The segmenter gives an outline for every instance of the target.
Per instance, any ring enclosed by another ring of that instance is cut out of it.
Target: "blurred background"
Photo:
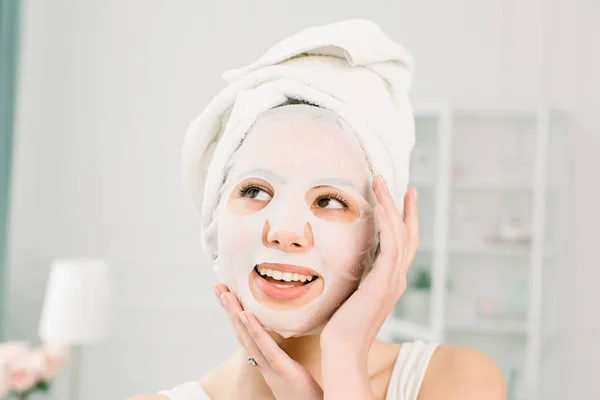
[[[410,176],[419,190],[422,244],[410,273],[409,287],[380,333],[381,338],[397,341],[419,339],[473,346],[492,356],[505,374],[511,399],[599,399],[600,391],[595,371],[600,361],[600,324],[596,308],[600,298],[600,266],[596,250],[600,222],[598,185],[600,128],[598,120],[600,5],[596,0],[534,0],[276,1],[258,0],[150,1],[0,0],[0,340],[40,342],[40,335],[66,335],[78,347],[76,362],[58,374],[49,393],[33,395],[32,399],[123,399],[136,393],[153,392],[202,376],[238,346],[232,331],[210,288],[214,281],[210,260],[201,253],[198,224],[180,178],[180,151],[185,129],[223,86],[221,72],[249,63],[276,41],[309,26],[353,18],[370,18],[415,56],[416,70],[411,95],[415,109],[417,139]],[[106,264],[91,277],[74,277],[56,267],[59,259]],[[47,325],[53,314],[68,320],[65,308],[78,306],[87,311],[85,319]],[[86,282],[86,291],[71,291],[76,282]]]

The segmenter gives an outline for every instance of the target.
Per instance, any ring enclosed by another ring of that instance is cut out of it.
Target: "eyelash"
[[[350,203],[342,197],[337,193],[333,192],[330,192],[319,195],[315,201],[316,202],[320,201],[321,199],[328,198],[334,199],[340,202],[345,209],[350,207]]]
[[[315,203],[323,199],[328,198],[334,199],[340,202],[345,209],[350,208],[350,203],[342,197],[337,193],[333,192],[330,192],[319,195],[315,200]],[[237,194],[241,197],[245,196],[251,189],[256,189],[264,191],[273,197],[273,195],[270,191],[265,188],[256,185],[252,183],[248,183],[240,187]]]
[[[248,183],[239,188],[238,193],[240,197],[244,196],[252,189],[257,189],[268,193],[272,198],[273,196],[271,192],[265,188],[252,183]]]

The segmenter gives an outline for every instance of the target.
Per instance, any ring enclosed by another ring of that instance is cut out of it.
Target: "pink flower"
[[[8,362],[7,367],[9,388],[15,392],[22,393],[27,391],[34,387],[38,381],[39,375],[38,371],[43,364],[43,358],[41,352],[28,350],[30,351],[19,354]]]
[[[30,348],[27,343],[14,341],[12,342],[0,343],[0,398],[3,398],[9,392],[11,385],[9,366],[13,361],[29,353],[30,352]]]
[[[25,342],[9,342],[7,343],[0,343],[0,399],[7,395],[11,390],[17,393],[23,393],[28,391],[34,387],[39,381],[49,381],[55,377],[61,367],[69,361],[69,349],[63,346],[51,345],[47,344],[38,349],[33,350]]]
[[[43,355],[43,365],[39,371],[41,378],[46,381],[49,381],[54,378],[62,366],[68,363],[70,358],[70,352],[68,347],[57,345],[46,344],[41,348],[41,352]]]

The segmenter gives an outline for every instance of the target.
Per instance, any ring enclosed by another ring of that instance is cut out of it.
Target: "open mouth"
[[[278,269],[271,268],[261,265],[256,265],[254,269],[257,274],[263,279],[277,287],[282,289],[299,287],[307,285],[319,279],[319,275],[308,275],[303,273],[282,271]]]
[[[262,263],[255,266],[250,274],[249,281],[252,294],[260,303],[274,309],[293,309],[304,305],[313,300],[322,293],[324,286],[323,278],[311,269],[294,265],[280,264]]]

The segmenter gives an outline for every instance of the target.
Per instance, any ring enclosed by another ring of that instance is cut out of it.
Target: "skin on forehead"
[[[313,186],[323,185],[339,187],[351,186],[365,198],[370,187],[370,174],[366,160],[354,133],[346,131],[338,116],[329,110],[307,105],[290,105],[271,110],[261,116],[248,133],[242,144],[231,160],[227,180],[239,180],[255,173],[283,183],[290,179]]]

